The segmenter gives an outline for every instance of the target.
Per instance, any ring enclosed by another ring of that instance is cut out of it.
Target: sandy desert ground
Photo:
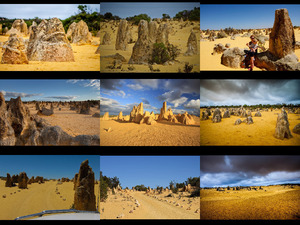
[[[83,45],[79,46],[75,44],[71,44],[75,58],[75,62],[51,62],[33,61],[29,61],[29,64],[0,64],[0,71],[100,71],[100,54],[94,54],[99,45]],[[9,36],[0,36],[0,42],[4,42],[7,41]],[[99,37],[93,37],[93,41],[99,42]],[[29,39],[29,36],[25,36],[24,39]],[[2,57],[2,52],[0,55],[0,62]]]
[[[148,195],[144,192],[134,191],[136,192],[130,191],[126,193],[119,193],[119,192],[114,195],[109,195],[106,202],[100,202],[100,219],[116,219],[119,215],[123,214],[125,216],[121,219],[200,219],[200,198],[198,197],[192,198],[188,197],[189,193],[182,193],[182,197],[179,199],[180,194],[174,194],[174,197],[165,197],[169,194],[166,193],[158,194],[153,195],[153,194]],[[135,201],[137,200],[140,205],[139,207],[136,207]],[[190,210],[186,209],[190,206]],[[177,202],[180,205],[176,206]],[[129,212],[132,210],[132,213]]]
[[[192,72],[200,72],[200,54],[193,56],[186,56],[182,55],[187,51],[187,43],[191,30],[196,34],[197,40],[200,40],[200,22],[189,22],[187,26],[180,29],[180,25],[184,25],[187,22],[171,21],[169,25],[174,26],[173,30],[177,34],[173,33],[169,34],[169,42],[174,45],[178,47],[181,51],[180,55],[175,59],[180,62],[175,62],[174,65],[166,65],[168,66],[160,65],[154,65],[152,69],[159,69],[161,73],[173,72],[177,73],[179,67],[182,72],[186,61],[191,65],[192,63],[194,66]],[[100,37],[102,38],[107,31],[110,35],[112,40],[110,45],[100,45],[100,52],[101,56],[113,55],[118,53],[125,57],[126,61],[128,62],[130,58],[132,53],[132,49],[135,43],[128,44],[128,47],[126,51],[119,50],[115,50],[116,37],[118,28],[111,24],[111,22],[107,22],[107,28],[100,29]],[[130,72],[128,73],[136,72],[143,72],[147,73],[151,72],[148,65],[141,65],[133,64],[135,70],[131,71],[127,68],[132,64],[123,63],[122,67],[125,71],[120,71],[120,69],[113,69],[105,68],[109,65],[112,65],[112,58],[105,58],[101,57],[101,65],[100,72]],[[138,37],[138,26],[134,25],[132,29],[132,36],[134,41],[136,41]],[[115,30],[115,31],[112,30],[111,25]],[[197,27],[197,30],[192,28]],[[193,23],[193,25],[190,24]]]
[[[250,37],[240,37],[244,34],[248,32],[244,32],[241,36],[236,37],[235,40],[231,40],[230,37],[219,39],[214,40],[216,41],[202,40],[200,42],[200,55],[201,55],[200,59],[201,71],[204,70],[222,70],[227,71],[225,70],[244,71],[248,71],[247,69],[239,68],[238,69],[227,67],[221,64],[221,58],[222,54],[218,54],[212,55],[211,54],[215,45],[220,43],[224,45],[224,47],[226,43],[230,43],[230,48],[236,47],[243,48],[249,48],[245,45],[250,41]],[[296,41],[300,41],[300,29],[298,29],[294,30],[295,33],[295,37]],[[300,60],[300,49],[296,49],[295,53]],[[266,41],[265,45],[265,49],[269,47],[269,41]],[[254,67],[254,71],[262,71],[261,69]],[[204,37],[208,37],[208,35],[204,35]],[[265,35],[263,36],[269,37],[269,35]]]
[[[252,111],[252,118],[254,123],[249,125],[243,123],[239,125],[234,125],[235,121],[240,117],[231,115],[230,118],[222,118],[222,121],[219,123],[214,123],[211,121],[212,115],[209,120],[201,120],[200,125],[200,145],[251,145],[255,146],[260,145],[272,145],[277,146],[284,145],[300,145],[300,135],[292,132],[292,130],[300,121],[300,114],[288,114],[288,117],[290,125],[289,127],[294,138],[281,140],[274,137],[275,130],[278,113],[280,113],[280,110],[271,111],[267,111],[269,112],[261,111],[262,117],[254,117],[254,113]],[[200,110],[200,115],[202,115],[203,107]],[[223,111],[222,114],[223,117]]]
[[[157,124],[151,125],[143,124],[139,124],[131,122],[123,121],[112,120],[104,121],[100,118],[100,145],[103,146],[200,146],[200,118],[193,117],[196,123],[193,125],[186,125],[168,122],[157,122]],[[110,132],[106,131],[111,128]]]
[[[70,209],[74,201],[74,192],[73,188],[74,186],[73,182],[64,182],[58,186],[56,181],[47,181],[42,184],[35,183],[28,185],[28,189],[19,189],[17,186],[13,187],[5,187],[5,181],[0,180],[0,194],[1,192],[0,201],[0,220],[10,220],[14,219],[18,217],[41,212],[45,210]],[[95,184],[95,191],[96,201],[99,197],[99,184]],[[55,193],[57,187],[60,194]],[[6,195],[6,198],[3,198],[3,195]]]
[[[56,106],[54,109],[54,114],[50,116],[45,116],[41,115],[40,117],[44,119],[49,122],[52,126],[60,126],[64,131],[70,135],[74,136],[81,135],[99,135],[100,125],[99,118],[91,116],[96,112],[100,113],[100,109],[98,109],[91,107],[90,109],[92,114],[88,115],[80,114],[75,111],[71,110],[68,109],[71,107],[67,107],[61,106],[61,112]],[[37,111],[34,104],[27,105],[29,108],[31,114],[33,115],[37,113]],[[46,107],[46,108],[50,109],[50,105]]]
[[[226,220],[230,219],[239,220],[249,220],[253,219],[262,220],[285,220],[300,219],[300,213],[299,203],[300,199],[300,186],[295,186],[293,188],[276,185],[276,186],[261,187],[264,189],[262,190],[253,190],[249,191],[245,189],[237,191],[229,190],[231,191],[226,190],[221,192],[216,191],[216,189],[210,189],[208,190],[204,189],[200,190],[201,208],[201,219]]]

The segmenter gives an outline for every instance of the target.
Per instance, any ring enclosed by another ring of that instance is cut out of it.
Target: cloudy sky
[[[261,79],[255,80],[256,79],[242,80],[232,80],[228,79],[224,80],[208,80],[200,80],[201,87],[200,85],[201,106],[230,105],[240,105],[273,104],[282,103],[291,104],[300,104],[300,80],[269,79],[265,80]]]
[[[63,20],[79,12],[78,8],[79,4],[1,4],[0,11],[0,16],[10,19],[15,19],[13,18],[22,19],[27,19],[31,18],[38,17],[42,19],[47,19],[51,18],[56,17]],[[85,5],[94,12],[95,11],[100,12],[100,4],[80,4]]]
[[[41,101],[74,101],[95,100],[99,100],[100,96],[100,80],[94,79],[96,80],[78,80],[70,79],[72,80],[56,79],[47,80],[43,79],[16,79],[12,80],[4,79],[0,79],[0,90],[4,95],[5,99],[8,101],[12,98],[17,98],[19,95],[23,101],[34,101],[32,100]]]
[[[200,88],[200,79],[121,79],[101,79],[100,102],[101,115],[108,111],[110,115],[118,115],[121,110],[124,115],[129,115],[134,105],[137,105],[143,102],[144,112],[147,111],[159,114],[165,100],[167,103],[167,108],[171,107],[174,114],[175,113],[184,113],[186,110],[189,114],[200,115],[200,98],[199,94]]]
[[[292,156],[283,156],[285,155],[275,156],[254,155],[246,156],[227,155],[223,156],[200,156],[200,183],[201,187],[234,186],[258,186],[278,184],[289,183],[300,183],[300,156],[296,155]]]

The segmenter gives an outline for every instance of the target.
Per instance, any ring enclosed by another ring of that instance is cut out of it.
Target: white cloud
[[[128,84],[127,87],[128,87],[136,91],[136,90],[140,90],[143,89],[143,86],[139,84]]]
[[[193,99],[191,100],[186,104],[184,106],[185,108],[189,108],[198,109],[200,108],[200,99],[194,100]]]

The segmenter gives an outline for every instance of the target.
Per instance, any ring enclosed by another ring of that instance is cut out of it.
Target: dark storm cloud
[[[260,155],[258,156],[201,156],[201,171],[206,172],[214,173],[223,172],[250,172],[263,175],[275,171],[300,171],[300,156],[268,156]],[[229,159],[226,164],[226,158]]]
[[[292,80],[260,79],[258,80],[201,80],[201,85],[200,89],[201,97],[201,104],[204,105],[206,104],[211,105],[226,105],[253,104],[265,104],[288,103],[294,101],[300,101],[300,93],[299,89],[300,85],[300,80]]]
[[[112,90],[119,90],[119,87],[123,86],[122,85],[120,81],[122,80],[118,79],[101,79],[100,81],[100,85],[101,89]]]
[[[265,185],[285,183],[291,182],[292,183],[300,183],[300,156],[294,155],[296,156],[268,156],[261,155],[257,156],[201,156],[200,160],[201,180],[202,186],[232,186],[243,185],[247,186],[252,185]]]
[[[200,79],[168,79],[170,80],[166,81],[164,87],[168,90],[177,90],[177,89],[181,91],[181,93],[188,93],[192,94],[193,93],[197,95],[199,95],[200,91]]]

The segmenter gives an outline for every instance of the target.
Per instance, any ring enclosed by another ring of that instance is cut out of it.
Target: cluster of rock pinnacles
[[[81,44],[91,44],[92,36],[88,29],[87,24],[82,20],[77,23],[73,22],[70,26],[66,35],[62,22],[57,18],[53,18],[49,20],[42,20],[38,26],[34,21],[28,31],[26,23],[22,20],[15,20],[11,29],[5,34],[10,36],[9,37],[8,41],[4,43],[3,48],[4,51],[2,57],[1,63],[6,64],[27,64],[31,61],[67,62],[74,62],[75,60],[72,48],[70,43]],[[27,42],[23,39],[22,35],[29,35],[29,39]],[[100,48],[98,48],[95,53],[100,55]]]
[[[44,112],[41,110],[35,115],[31,115],[29,110],[27,106],[23,104],[20,97],[10,100],[6,105],[4,96],[1,91],[0,93],[0,146],[4,145],[8,146],[15,145],[35,145],[33,146],[40,145],[52,146],[61,145],[100,145],[100,139],[99,135],[79,135],[75,137],[72,136],[63,131],[61,127],[57,126],[52,126],[45,120],[41,118],[38,114]],[[83,105],[81,109],[86,109]]]
[[[121,110],[116,120],[123,121],[133,122],[135,123],[151,125],[155,124],[159,121],[168,121],[174,123],[181,123],[186,125],[190,125],[195,124],[195,122],[192,116],[186,112],[182,114],[176,114],[178,115],[173,114],[172,110],[171,108],[167,109],[167,102],[164,102],[159,115],[155,115],[154,112],[149,113],[148,111],[144,111],[143,106],[143,102],[141,102],[138,106],[134,106],[129,116],[129,118],[125,119]],[[102,119],[105,120],[109,120],[109,114],[110,113],[106,112],[103,117]]]
[[[245,109],[241,106],[240,108],[236,109],[228,109],[227,108],[222,117],[221,109],[217,108],[213,110],[212,110],[208,108],[204,111],[203,110],[201,120],[208,120],[212,113],[213,111],[212,121],[213,123],[217,123],[221,122],[222,118],[226,118],[230,118],[230,114],[231,115],[239,116],[247,118],[242,121],[241,119],[237,119],[234,124],[236,125],[240,125],[242,123],[249,124],[253,124],[252,114],[250,110],[249,109],[248,114]],[[288,114],[286,112],[284,108],[282,108],[281,113],[278,114],[278,115],[274,136],[275,138],[282,139],[286,138],[288,139],[293,137],[289,128]],[[300,124],[298,124],[293,128],[293,132],[299,134],[300,132]],[[262,117],[261,113],[258,108],[254,116],[255,117]]]
[[[145,20],[140,20],[138,27],[138,38],[133,47],[131,56],[128,63],[131,64],[148,64],[152,57],[153,44],[158,43],[162,43],[165,45],[169,44],[168,36],[172,28],[167,24],[160,24],[158,27],[158,22],[154,21],[149,22]],[[132,43],[132,37],[131,28],[127,21],[128,20],[121,20],[119,24],[116,38],[115,49],[125,51],[128,47],[128,43]],[[195,34],[192,30],[188,39],[187,44],[188,49],[185,54],[189,56],[196,55],[198,50],[197,43],[197,39]],[[105,33],[102,41],[102,45],[111,43],[111,39],[109,34]]]
[[[58,182],[68,182],[72,181],[74,185],[73,190],[75,190],[74,197],[74,209],[88,211],[96,211],[96,199],[94,191],[94,185],[96,184],[95,179],[94,173],[89,165],[89,161],[87,159],[81,163],[80,167],[79,172],[75,174],[74,178],[71,180],[67,178],[58,179]],[[43,177],[38,176],[37,175],[35,179],[33,175],[29,180],[26,172],[22,172],[17,175],[13,175],[12,178],[9,173],[7,173],[5,187],[11,187],[16,186],[16,183],[18,183],[18,188],[23,189],[27,189],[29,184],[37,183],[41,184],[45,182]]]

